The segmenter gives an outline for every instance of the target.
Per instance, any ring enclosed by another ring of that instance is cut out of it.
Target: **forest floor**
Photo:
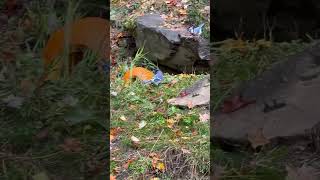
[[[81,17],[89,11],[97,11],[97,7],[106,10],[105,0],[84,2],[77,7],[73,4],[68,7],[65,2],[50,9],[46,1],[30,1],[24,4],[15,4],[10,1],[1,1],[0,20],[0,84],[0,161],[0,179],[33,179],[37,180],[48,179],[104,179],[109,173],[106,168],[109,157],[107,153],[109,147],[106,141],[109,130],[106,114],[110,102],[111,122],[110,142],[111,154],[110,177],[118,179],[176,179],[181,176],[185,179],[209,179],[208,175],[210,166],[210,149],[214,156],[214,167],[220,179],[267,179],[284,179],[289,171],[294,175],[295,170],[287,170],[283,160],[290,155],[287,147],[280,147],[253,152],[247,151],[228,152],[223,150],[213,142],[210,147],[209,115],[204,108],[187,108],[183,109],[167,104],[168,99],[178,96],[179,92],[204,76],[192,74],[173,74],[165,73],[163,83],[158,86],[144,85],[137,81],[127,86],[123,83],[122,76],[136,55],[117,43],[125,34],[134,32],[136,17],[150,11],[158,12],[174,23],[184,23],[188,25],[197,25],[203,22],[206,24],[202,37],[209,39],[209,1],[201,0],[180,0],[158,1],[136,0],[126,1],[116,0],[111,2],[111,60],[116,63],[111,67],[110,78],[110,101],[106,95],[106,79],[97,72],[91,56],[85,56],[70,78],[62,79],[39,86],[43,72],[42,50],[54,26],[61,26],[65,24],[66,10],[75,11],[74,17]],[[223,85],[211,80],[211,86],[214,91],[213,102],[220,102],[235,83],[253,78],[276,60],[305,49],[306,44],[299,41],[287,43],[275,43],[265,40],[250,42],[238,39],[224,41],[214,49],[221,60],[215,67],[212,73]],[[220,107],[220,104],[213,104],[209,107]]]
[[[165,103],[167,99],[177,96],[180,90],[187,87],[204,75],[180,74],[176,75],[165,73],[164,83],[158,86],[147,86],[137,82],[127,86],[123,85],[122,75],[128,68],[134,56],[131,51],[119,45],[118,41],[126,34],[134,34],[136,17],[150,12],[157,13],[173,22],[188,25],[196,25],[203,22],[210,24],[208,13],[210,9],[208,1],[179,0],[163,1],[150,1],[136,0],[128,1],[114,0],[111,4],[111,29],[112,51],[111,55],[116,65],[111,71],[111,111],[112,115],[111,122],[111,174],[118,179],[176,179],[182,174],[183,179],[209,179],[208,175],[210,164],[210,150],[216,179],[253,180],[261,180],[295,178],[306,175],[310,169],[296,169],[287,164],[293,152],[291,147],[286,146],[268,147],[257,150],[245,147],[228,151],[213,142],[209,143],[209,119],[205,118],[203,109],[199,108],[189,109],[182,109]],[[297,41],[278,43],[263,39],[256,41],[248,41],[240,39],[229,39],[213,44],[213,50],[219,59],[219,61],[212,70],[211,87],[213,93],[210,108],[221,108],[221,103],[235,85],[254,78],[268,68],[270,64],[301,51],[307,47],[308,43]],[[205,29],[202,37],[209,39],[210,29]]]
[[[152,12],[159,13],[169,22],[189,25],[205,23],[209,26],[209,1],[199,1],[196,6],[190,1],[151,1],[136,0],[132,1],[112,1],[111,8],[111,41],[112,51],[111,55],[112,59],[115,64],[111,69],[111,75],[110,79],[111,87],[111,169],[111,173],[118,179],[208,179],[209,167],[209,112],[200,107],[190,108],[181,108],[170,105],[166,100],[177,97],[181,91],[203,77],[205,75],[185,74],[174,74],[164,73],[164,81],[159,85],[145,85],[137,81],[129,85],[125,85],[122,79],[123,75],[129,68],[133,61],[143,61],[144,56],[139,56],[134,54],[130,56],[130,50],[121,44],[122,38],[125,34],[133,34],[135,26],[135,18],[144,14]],[[208,37],[209,30],[205,29],[203,35]],[[141,52],[144,54],[149,52]]]

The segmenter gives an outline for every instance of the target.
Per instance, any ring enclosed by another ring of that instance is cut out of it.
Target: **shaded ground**
[[[42,51],[49,34],[57,27],[61,27],[65,22],[68,4],[61,1],[56,1],[56,5],[52,7],[45,1],[1,1],[7,6],[1,6],[1,23],[0,77],[1,85],[0,92],[1,96],[0,103],[0,159],[2,163],[0,170],[0,179],[73,179],[103,179],[108,174],[105,170],[107,159],[106,133],[107,129],[105,115],[107,104],[105,96],[105,79],[96,70],[96,65],[90,62],[96,61],[90,56],[85,56],[83,62],[75,71],[72,77],[42,84],[41,76],[43,72]],[[81,16],[85,13],[84,8],[90,11],[94,9],[97,15],[99,10],[90,3],[80,5],[78,10],[75,6],[70,6],[72,10],[76,10],[75,17]],[[97,1],[93,4],[103,7],[104,3]]]

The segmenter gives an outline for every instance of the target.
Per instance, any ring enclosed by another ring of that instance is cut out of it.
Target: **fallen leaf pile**
[[[159,155],[155,153],[150,153],[149,157],[152,158],[152,166],[154,169],[159,171],[163,173],[166,170],[165,165],[161,160]]]

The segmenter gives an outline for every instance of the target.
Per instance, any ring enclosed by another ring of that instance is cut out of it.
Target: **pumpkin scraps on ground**
[[[162,82],[163,78],[163,72],[159,69],[154,70],[154,72],[152,72],[152,71],[142,67],[132,67],[134,68],[130,69],[124,74],[123,79],[126,83],[130,82],[130,80],[134,79],[138,79],[144,83],[147,84],[153,84],[158,85]]]

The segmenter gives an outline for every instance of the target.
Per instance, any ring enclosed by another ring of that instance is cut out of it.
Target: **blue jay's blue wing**
[[[188,29],[190,33],[194,34],[195,35],[200,35],[202,33],[202,29],[204,25],[204,23],[200,24],[198,27],[194,28],[193,26]]]
[[[160,84],[161,81],[163,81],[163,75],[162,71],[158,69],[155,74],[152,81],[153,83],[153,84],[157,85]]]

